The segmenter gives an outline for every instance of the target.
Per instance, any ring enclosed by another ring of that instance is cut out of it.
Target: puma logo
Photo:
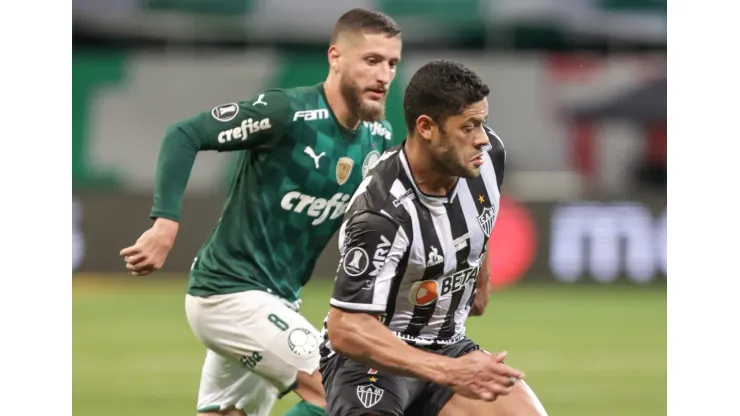
[[[316,169],[320,168],[319,167],[319,162],[320,158],[324,156],[326,152],[323,152],[318,155],[316,155],[314,151],[311,147],[307,146],[306,146],[304,150],[304,154],[305,153],[314,160]]]
[[[263,101],[265,94],[260,94],[255,102],[252,103],[253,106],[257,106],[255,105],[260,104],[266,106],[267,106],[267,103]]]

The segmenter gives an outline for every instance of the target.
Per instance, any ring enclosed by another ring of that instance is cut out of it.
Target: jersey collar
[[[412,171],[408,162],[405,148],[406,140],[404,140],[401,145],[401,151],[399,155],[399,158],[405,174],[408,178],[414,190],[419,197],[420,200],[426,204],[432,206],[439,206],[453,202],[457,195],[458,186],[460,181],[459,177],[452,189],[447,195],[443,196],[430,195],[423,192],[418,188]]]

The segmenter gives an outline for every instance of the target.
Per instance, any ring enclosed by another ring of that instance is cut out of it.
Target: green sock
[[[302,400],[297,404],[287,411],[283,416],[325,416],[327,415],[324,409],[314,405]]]

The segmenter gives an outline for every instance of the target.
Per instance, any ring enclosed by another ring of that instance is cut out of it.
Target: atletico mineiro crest
[[[482,213],[478,217],[478,221],[480,225],[482,230],[486,236],[486,237],[490,237],[492,230],[495,216],[494,214],[494,210],[493,206],[484,209]]]
[[[376,405],[381,399],[385,390],[379,388],[372,384],[357,386],[357,396],[359,400],[365,408],[370,408]]]

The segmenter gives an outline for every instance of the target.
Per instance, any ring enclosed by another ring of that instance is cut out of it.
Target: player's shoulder
[[[385,151],[371,167],[370,165],[366,179],[368,192],[365,192],[374,206],[383,208],[392,195],[393,188],[403,171],[400,157],[402,150],[402,145],[398,145]]]
[[[373,166],[371,166],[366,176],[350,202],[348,210],[348,214],[364,211],[370,211],[381,214],[393,219],[400,219],[402,213],[397,203],[393,204],[399,189],[398,180],[403,170],[400,160],[401,146],[399,145],[384,152]]]
[[[251,107],[255,109],[270,112],[270,111],[289,110],[295,108],[303,108],[309,103],[318,101],[314,98],[320,94],[317,86],[303,86],[305,87],[282,88],[271,88],[260,91],[247,99],[239,102],[242,107]]]
[[[316,85],[300,86],[288,88],[276,89],[283,93],[288,100],[298,103],[305,104],[317,103],[319,98],[322,94],[321,89],[323,84],[314,84]]]
[[[388,213],[381,210],[363,209],[350,214],[346,220],[347,222],[345,229],[350,232],[356,232],[360,234],[370,231],[380,232],[382,234],[386,234],[394,231],[401,227],[399,220]]]
[[[504,143],[499,134],[496,133],[491,127],[486,125],[484,129],[487,135],[489,141],[487,153],[492,164],[499,189],[503,182],[506,160],[506,150],[504,146]]]
[[[488,154],[493,157],[494,156],[504,155],[504,158],[506,152],[503,141],[500,135],[495,132],[490,126],[486,125],[485,124],[484,129],[487,135],[489,142]]]
[[[283,114],[287,114],[289,106],[289,99],[283,90],[279,89],[267,89],[259,92],[247,98],[238,101],[228,102],[217,105],[210,110],[210,117],[220,123],[240,122],[244,116],[253,118],[257,117],[270,118],[282,118]]]

